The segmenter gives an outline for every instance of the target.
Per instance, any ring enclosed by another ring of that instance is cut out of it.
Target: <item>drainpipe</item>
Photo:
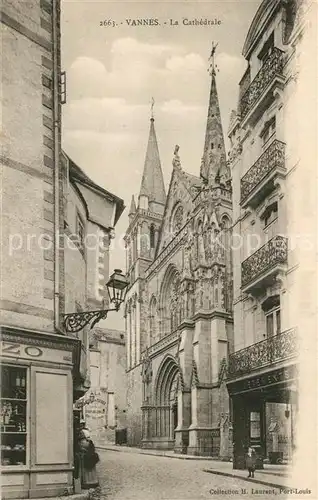
[[[55,331],[62,333],[60,330],[60,299],[59,295],[60,285],[60,271],[59,254],[60,226],[59,222],[60,194],[59,182],[60,166],[60,142],[59,131],[60,127],[59,106],[59,75],[58,52],[59,47],[58,42],[58,34],[57,25],[58,19],[57,12],[59,0],[53,0],[52,5],[52,39],[53,61],[53,105],[54,141],[54,231],[55,235],[54,244],[54,323]]]

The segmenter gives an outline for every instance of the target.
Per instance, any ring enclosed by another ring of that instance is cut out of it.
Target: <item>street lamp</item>
[[[106,285],[107,287],[110,302],[115,307],[107,309],[94,311],[77,312],[64,315],[64,327],[66,332],[76,333],[81,330],[92,321],[91,326],[91,330],[101,319],[106,319],[108,312],[113,311],[118,311],[125,299],[127,288],[129,282],[127,278],[120,269],[115,269]]]

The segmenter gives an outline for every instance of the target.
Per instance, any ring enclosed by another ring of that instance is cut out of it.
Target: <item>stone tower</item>
[[[127,257],[126,261],[127,273],[130,279],[130,286],[127,293],[125,313],[127,341],[128,396],[130,392],[130,385],[134,387],[132,394],[135,399],[142,392],[137,390],[134,381],[138,380],[138,368],[145,345],[145,325],[143,319],[147,314],[144,293],[144,278],[145,272],[153,260],[157,243],[166,200],[166,196],[153,115],[150,120],[150,128],[143,173],[137,205],[133,195],[129,213],[129,225],[125,237]],[[140,422],[136,416],[136,430],[131,429],[131,434],[139,433]],[[129,411],[129,395],[128,397],[128,413]]]

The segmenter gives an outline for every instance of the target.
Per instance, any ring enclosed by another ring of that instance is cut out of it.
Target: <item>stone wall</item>
[[[59,229],[54,230],[54,141],[53,128],[54,110],[56,119],[60,119],[60,104],[53,101],[53,85],[52,20],[52,8],[51,3],[35,1],[15,3],[6,0],[2,3],[3,55],[2,59],[3,69],[2,87],[3,95],[3,126],[1,163],[3,167],[2,229],[3,233],[2,262],[2,280],[6,284],[2,292],[2,300],[3,322],[10,325],[45,330],[50,332],[54,331],[54,239]],[[60,72],[60,51],[58,46],[57,51],[57,65]],[[60,149],[60,121],[56,140]],[[59,43],[59,22],[57,18],[57,43]],[[56,13],[59,18],[59,2]],[[61,289],[63,295],[63,282]]]
[[[142,434],[142,413],[141,409],[142,403],[142,389],[141,364],[135,368],[127,372],[127,417],[128,439],[128,445],[133,446],[141,446]]]

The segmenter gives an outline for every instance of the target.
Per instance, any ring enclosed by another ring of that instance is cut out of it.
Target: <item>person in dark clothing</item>
[[[85,422],[80,422],[82,423],[82,427],[79,433],[78,444],[79,455],[81,475],[81,483],[82,489],[89,489],[98,487],[99,485],[96,468],[96,465],[99,461],[99,457],[97,453],[89,432],[85,425]]]
[[[248,450],[246,457],[246,467],[248,471],[248,477],[254,478],[254,473],[256,466],[256,455],[254,449],[251,447],[249,447]]]

